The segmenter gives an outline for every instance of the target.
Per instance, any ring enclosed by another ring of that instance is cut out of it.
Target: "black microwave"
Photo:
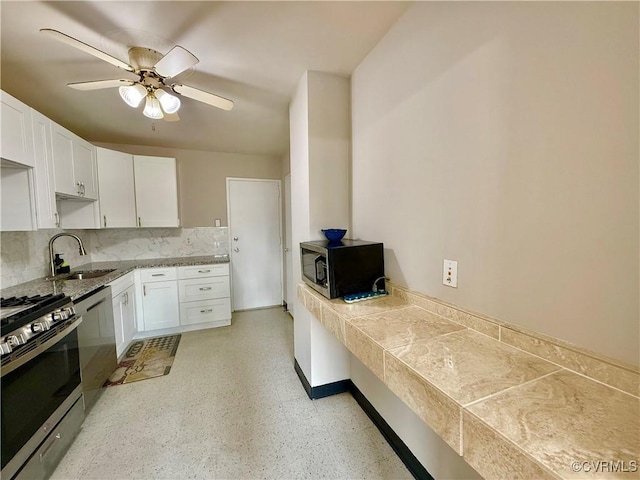
[[[378,281],[377,285],[378,289],[384,289],[384,268],[383,243],[379,243],[357,240],[343,239],[338,242],[331,242],[324,240],[305,242],[300,243],[300,247],[302,278],[305,283],[326,297],[332,299],[347,295],[372,291],[374,282]]]

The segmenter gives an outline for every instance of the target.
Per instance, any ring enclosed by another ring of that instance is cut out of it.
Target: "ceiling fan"
[[[233,109],[233,101],[181,83],[171,83],[171,79],[200,62],[192,53],[177,45],[164,55],[152,49],[141,47],[130,47],[128,64],[98,49],[56,30],[43,28],[39,31],[57,40],[90,54],[115,66],[139,76],[138,80],[121,79],[89,81],[85,82],[69,83],[69,87],[84,91],[119,87],[119,95],[130,107],[137,108],[145,99],[144,115],[153,119],[164,119],[168,121],[179,121],[178,111],[181,103],[178,97],[169,93],[166,89],[178,94],[227,111]]]

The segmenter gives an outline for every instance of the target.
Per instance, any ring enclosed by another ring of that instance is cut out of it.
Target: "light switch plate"
[[[457,261],[445,259],[443,263],[443,284],[450,287],[457,288]]]

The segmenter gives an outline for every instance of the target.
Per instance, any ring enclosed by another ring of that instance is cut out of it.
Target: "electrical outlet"
[[[186,245],[191,245],[192,243],[192,241],[190,237],[186,237],[186,242],[185,240]]]
[[[450,287],[457,288],[457,261],[449,260],[445,259],[443,263],[443,284]]]

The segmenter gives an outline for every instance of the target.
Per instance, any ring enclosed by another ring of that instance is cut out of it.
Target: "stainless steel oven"
[[[23,298],[27,305],[7,307],[4,298],[0,304],[2,315],[2,330],[0,339],[1,363],[1,475],[3,479],[45,479],[52,473],[60,459],[77,434],[84,418],[77,328],[83,319],[76,316],[70,299],[61,294],[56,296]]]

